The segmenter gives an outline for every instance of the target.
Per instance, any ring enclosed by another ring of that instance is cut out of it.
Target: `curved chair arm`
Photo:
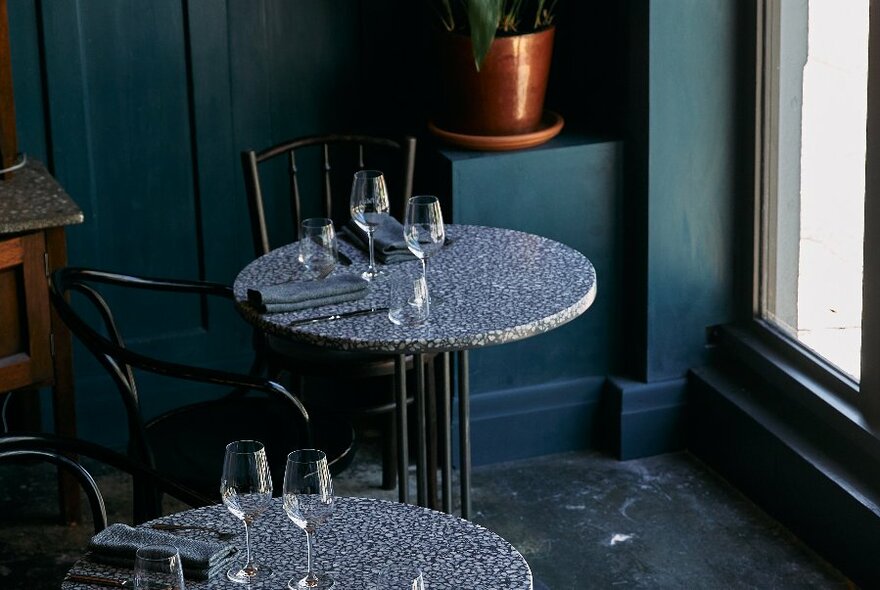
[[[56,270],[52,276],[53,284],[57,281],[67,284],[74,279],[84,281],[129,287],[147,290],[190,293],[221,296],[229,299],[233,299],[233,291],[230,286],[220,283],[160,278],[143,277],[77,267],[67,267]]]
[[[266,379],[165,361],[129,350],[122,345],[118,333],[109,338],[92,329],[73,309],[65,296],[68,290],[75,288],[81,290],[85,281],[162,291],[181,292],[215,295],[232,298],[232,288],[222,284],[191,281],[147,278],[72,267],[58,269],[53,273],[50,293],[53,304],[63,320],[74,333],[107,367],[112,373],[124,381],[120,384],[128,388],[127,371],[121,368],[121,364],[129,365],[153,373],[195,381],[258,391],[281,396],[294,405],[308,424],[309,415],[302,403],[281,385]],[[108,309],[93,297],[88,298],[97,306],[110,332],[113,322]]]
[[[0,457],[6,454],[25,451],[36,452],[54,451],[56,453],[68,453],[86,456],[132,475],[148,479],[160,490],[193,507],[207,506],[218,503],[218,499],[207,497],[170,479],[154,469],[134,461],[127,456],[97,444],[85,440],[48,434],[17,434],[0,437]]]
[[[14,450],[0,450],[0,463],[8,461],[35,459],[47,461],[67,470],[73,474],[79,482],[86,493],[91,509],[95,532],[98,533],[107,527],[107,518],[106,509],[103,497],[93,477],[82,465],[67,457],[53,452],[28,448],[23,448]]]

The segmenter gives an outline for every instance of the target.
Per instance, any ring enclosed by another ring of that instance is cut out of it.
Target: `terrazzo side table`
[[[451,512],[450,394],[448,384],[449,365],[447,352],[457,353],[461,502],[462,517],[470,517],[470,451],[468,350],[518,341],[547,332],[578,317],[592,305],[596,295],[596,276],[592,264],[583,254],[561,243],[532,234],[500,228],[452,224],[446,226],[449,243],[430,260],[428,271],[429,290],[444,301],[432,310],[428,323],[418,327],[400,327],[389,322],[386,312],[305,325],[288,326],[294,320],[388,305],[390,286],[401,264],[385,265],[387,276],[373,282],[365,299],[290,313],[262,314],[247,302],[247,289],[287,281],[301,276],[297,244],[286,245],[256,259],[238,274],[233,287],[238,310],[249,323],[270,334],[333,349],[397,354],[396,386],[399,490],[401,502],[407,502],[406,389],[404,354],[443,353],[444,382],[439,432],[441,438],[443,511]],[[418,423],[417,488],[419,505],[428,505],[427,422],[423,372],[417,370],[416,413]],[[350,267],[339,267],[334,273],[359,273],[368,266],[365,253],[342,240],[338,247],[354,261]],[[422,366],[416,357],[413,366]]]
[[[0,181],[0,393],[21,390],[28,396],[29,402],[35,405],[37,388],[51,386],[53,391],[53,408],[56,434],[74,437],[76,432],[70,333],[49,305],[48,278],[53,270],[66,265],[65,226],[82,223],[84,214],[39,162],[31,162],[8,179]],[[59,474],[61,513],[66,522],[78,522],[80,517],[79,491],[75,480],[65,471]]]
[[[334,590],[370,590],[375,588],[378,572],[392,561],[420,564],[430,590],[533,590],[532,573],[526,560],[511,544],[493,532],[466,520],[420,507],[366,498],[337,497],[332,517],[317,530],[315,566],[335,579]],[[287,579],[304,577],[306,566],[306,536],[284,513],[281,498],[275,498],[267,511],[256,519],[251,529],[250,540],[257,564],[269,566],[273,572],[270,577],[247,585],[248,590],[275,590],[286,587]],[[238,533],[232,542],[239,548],[235,564],[243,560],[244,535],[241,523],[222,505],[214,505],[165,516],[152,522],[201,526]],[[131,577],[132,569],[99,564],[87,557],[76,562],[69,573],[123,580]],[[186,579],[188,590],[231,589],[238,586],[221,574],[204,581]],[[214,533],[199,531],[181,531],[175,535],[209,541],[218,540]],[[61,590],[94,590],[94,584],[64,580]],[[149,522],[138,527],[149,527]]]

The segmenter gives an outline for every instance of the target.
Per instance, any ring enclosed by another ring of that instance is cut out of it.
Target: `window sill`
[[[692,370],[689,380],[688,419],[688,445],[690,450],[859,584],[869,587],[880,586],[880,563],[869,548],[880,533],[880,441],[863,420],[856,405],[834,388],[836,380],[820,373],[795,351],[769,338],[760,325],[722,327],[717,330],[711,364]]]

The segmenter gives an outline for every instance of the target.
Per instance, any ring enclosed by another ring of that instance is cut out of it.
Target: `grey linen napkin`
[[[237,550],[235,546],[226,543],[205,541],[183,537],[156,530],[144,528],[135,528],[122,523],[114,523],[90,539],[88,547],[94,560],[103,563],[124,567],[133,568],[137,549],[149,545],[174,545],[180,553],[185,577],[195,579],[206,579],[214,577],[217,573],[229,567]]]
[[[339,275],[320,280],[304,281],[293,281],[247,290],[248,301],[263,313],[273,313],[295,311],[323,305],[335,304],[360,299],[367,294],[369,283],[356,275]]]
[[[409,250],[403,236],[403,225],[393,217],[389,215],[383,215],[374,232],[374,245],[375,255],[378,261],[384,264],[392,264],[416,259],[415,255]],[[351,219],[341,231],[349,241],[368,253],[368,237],[366,232]]]

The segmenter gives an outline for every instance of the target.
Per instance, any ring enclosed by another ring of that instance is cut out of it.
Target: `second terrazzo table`
[[[286,324],[297,319],[387,305],[393,275],[402,268],[398,263],[382,267],[388,275],[373,282],[365,299],[288,313],[262,314],[247,302],[247,289],[303,277],[303,270],[298,262],[298,244],[280,247],[250,263],[238,275],[233,286],[237,307],[246,320],[269,334],[330,348],[397,354],[397,393],[399,474],[401,500],[406,502],[407,460],[405,407],[406,403],[404,355],[438,352],[457,353],[460,453],[461,508],[464,519],[470,516],[470,445],[468,367],[468,349],[512,342],[541,334],[573,320],[589,308],[596,296],[596,275],[592,264],[583,254],[556,241],[523,232],[483,226],[446,225],[447,245],[428,261],[428,289],[444,301],[432,309],[427,324],[417,327],[394,326],[384,313],[292,327]],[[424,379],[419,376],[416,398],[419,439],[417,465],[419,504],[426,498]],[[444,386],[441,422],[443,441],[443,508],[451,510],[450,491],[449,388]],[[359,274],[367,268],[367,254],[340,239],[339,248],[354,261],[350,267],[339,267],[333,272]],[[444,354],[444,375],[448,374],[449,358]],[[413,366],[422,367],[420,359],[414,358]]]
[[[456,517],[419,507],[365,498],[339,497],[334,499],[335,508],[332,516],[317,531],[315,567],[335,577],[335,590],[370,590],[376,587],[377,573],[390,562],[416,564],[421,567],[432,590],[531,590],[533,583],[531,571],[523,556],[503,538],[481,526]],[[270,566],[273,573],[270,577],[244,586],[230,582],[223,573],[206,581],[186,580],[186,587],[191,590],[246,588],[250,590],[284,589],[289,578],[303,576],[306,571],[306,535],[284,514],[280,498],[275,498],[267,511],[257,518],[251,528],[251,547],[257,564]],[[233,542],[239,549],[236,565],[244,561],[244,537],[242,524],[222,504],[167,515],[154,522],[202,526],[237,532]],[[98,564],[87,556],[73,566],[69,572],[122,580],[131,576],[131,569]],[[197,531],[181,531],[178,535],[209,541],[217,540],[212,533]],[[92,590],[96,585],[65,580],[62,590]]]

